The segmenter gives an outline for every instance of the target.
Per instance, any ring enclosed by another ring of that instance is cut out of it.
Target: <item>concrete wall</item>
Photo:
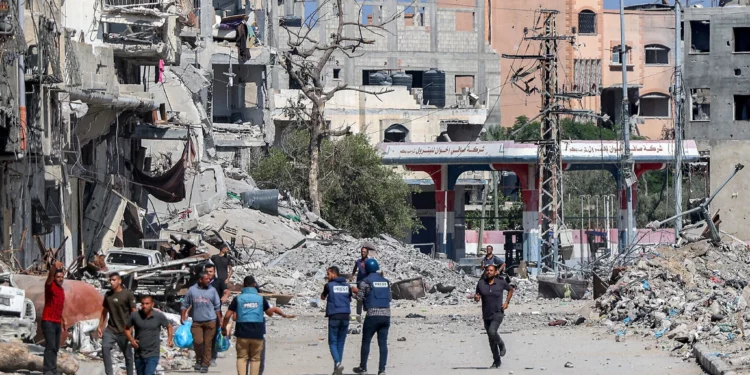
[[[356,91],[338,91],[326,106],[326,117],[331,123],[331,129],[340,129],[350,125],[351,131],[368,135],[370,141],[374,145],[382,141],[385,129],[394,124],[400,124],[410,130],[406,142],[434,142],[441,131],[441,121],[450,120],[459,120],[468,121],[468,127],[481,128],[487,117],[487,111],[483,109],[447,109],[440,111],[428,108],[422,108],[404,87],[394,86],[392,92],[379,95],[379,99],[372,95]],[[282,90],[274,96],[275,103],[274,120],[281,124],[285,119],[282,109],[288,105],[290,99],[295,100],[300,94],[298,90]],[[364,86],[368,90],[375,90],[378,86]],[[279,128],[276,134],[280,134]]]
[[[363,85],[362,70],[425,70],[436,68],[444,71],[446,75],[446,107],[452,106],[461,101],[456,94],[455,82],[457,76],[474,76],[474,86],[471,91],[480,96],[480,104],[492,109],[489,123],[499,123],[500,106],[498,102],[499,88],[502,83],[500,73],[500,58],[486,42],[482,31],[486,27],[485,2],[481,0],[466,0],[447,2],[434,0],[417,2],[410,8],[410,2],[387,0],[383,2],[367,1],[361,2],[345,1],[345,18],[351,22],[367,22],[367,14],[372,14],[373,24],[378,24],[400,13],[397,18],[385,26],[388,32],[380,32],[383,36],[364,30],[363,36],[375,42],[357,49],[357,53],[363,53],[361,57],[348,58],[342,54],[334,54],[327,68],[325,80],[328,85],[339,83],[358,86]],[[324,40],[336,30],[336,17],[326,15],[309,35],[316,40]],[[305,19],[303,3],[295,3],[288,6],[279,6],[280,15],[294,14]],[[282,49],[287,48],[288,34],[274,24],[275,45]],[[280,67],[275,71],[278,78],[276,87],[289,88],[289,79]],[[326,2],[322,14],[333,14],[332,2]],[[355,38],[356,28],[346,27],[345,34]],[[339,69],[340,77],[334,80],[334,69]],[[365,17],[358,14],[361,4]],[[420,15],[412,16],[415,12]]]
[[[710,152],[710,187],[713,192],[728,178],[737,162],[746,165],[750,162],[748,154],[750,147],[750,121],[735,121],[734,95],[750,95],[750,54],[734,52],[733,27],[750,27],[750,7],[733,7],[731,8],[688,8],[685,12],[685,47],[692,44],[692,30],[691,21],[710,21],[710,53],[693,53],[689,48],[685,49],[684,77],[686,98],[685,109],[686,124],[685,137],[696,139],[700,150]],[[721,210],[721,229],[744,240],[750,239],[750,235],[745,228],[746,221],[750,214],[746,204],[750,198],[750,184],[748,179],[742,176],[743,171],[727,185],[712,203],[712,211]],[[710,89],[710,119],[705,121],[692,121],[691,89],[706,88]],[[735,74],[735,69],[739,69],[739,75]]]
[[[747,230],[747,223],[750,218],[750,210],[748,210],[748,202],[750,202],[750,179],[743,175],[748,171],[743,170],[720,192],[711,204],[711,210],[714,214],[717,210],[721,210],[720,214],[722,222],[720,229],[745,241],[750,240],[750,234]],[[743,140],[712,140],[698,142],[699,150],[710,150],[710,188],[712,192],[719,188],[732,173],[736,164],[750,165],[750,142]]]
[[[687,138],[714,140],[750,140],[750,121],[734,121],[734,95],[750,95],[750,53],[734,53],[733,27],[750,27],[750,8],[744,7],[733,8],[688,8],[685,13],[685,45],[689,47],[692,30],[691,21],[710,21],[710,53],[701,54],[692,52],[687,47],[685,51],[685,64],[684,75],[686,99],[686,123],[685,134]],[[691,89],[706,88],[710,89],[710,121],[692,121],[691,100],[690,95]],[[739,76],[734,70],[739,69]]]

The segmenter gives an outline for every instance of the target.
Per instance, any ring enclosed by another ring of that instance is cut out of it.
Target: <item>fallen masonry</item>
[[[744,325],[750,323],[750,311],[747,306],[750,299],[750,286],[746,283],[750,276],[750,253],[745,243],[726,237],[716,246],[709,240],[690,243],[682,247],[663,246],[645,249],[634,264],[619,272],[613,284],[608,287],[605,294],[595,301],[597,312],[593,316],[601,314],[602,322],[619,338],[637,334],[650,336],[657,340],[657,346],[667,350],[678,351],[688,358],[692,355],[692,346],[699,343],[726,358],[734,365],[734,370],[750,370],[750,352],[744,344],[745,336]]]

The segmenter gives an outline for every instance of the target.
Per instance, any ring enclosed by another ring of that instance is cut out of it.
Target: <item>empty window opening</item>
[[[691,42],[691,53],[710,53],[710,21],[690,21],[691,37],[690,44]]]
[[[341,69],[339,68],[334,68],[333,71],[333,78],[336,79],[340,79],[340,75]]]
[[[384,142],[406,142],[409,131],[407,128],[400,124],[395,124],[388,127],[384,132]]]
[[[750,52],[750,27],[740,27],[738,28],[734,28],[733,32],[734,48],[734,52]]]
[[[739,121],[746,121],[750,120],[750,95],[734,95],[734,103],[735,115],[734,120]]]
[[[691,116],[691,120],[696,121],[710,121],[710,89],[706,88],[699,88],[697,89],[691,89],[690,92]]]
[[[578,32],[581,34],[596,34],[596,14],[592,11],[588,10],[584,10],[578,13]]]
[[[375,73],[381,71],[379,70],[362,70],[362,85],[370,85],[370,74]]]
[[[612,47],[611,54],[611,60],[612,64],[621,64],[621,53],[620,49],[621,49],[620,45],[615,45],[617,46]],[[626,45],[625,50],[626,48],[627,58],[627,63],[630,64],[631,59],[630,54],[631,56],[631,47]]]
[[[423,75],[424,71],[420,70],[406,70],[404,73],[412,76],[412,87],[415,88],[423,88]]]
[[[645,95],[640,98],[640,109],[642,117],[670,117],[670,100],[667,95],[659,94],[648,94],[650,95]]]
[[[424,26],[424,19],[425,7],[420,7],[410,6],[404,9],[404,26]]]
[[[737,68],[738,69],[734,69],[735,76],[740,76],[741,74],[741,69]]]
[[[300,84],[299,84],[297,80],[290,76],[289,77],[288,85],[289,89],[295,89],[299,90],[302,88]]]
[[[473,32],[475,27],[474,23],[475,17],[475,13],[471,12],[457,11],[455,14],[455,31],[468,31]]]
[[[646,53],[645,60],[645,64],[669,64],[669,53],[670,49],[662,45],[645,45],[645,52]]]
[[[318,9],[318,3],[315,1],[304,1],[304,17],[303,21],[304,25],[311,28],[315,26],[320,18],[321,10]]]
[[[464,87],[468,92],[472,92],[474,87],[474,75],[455,75],[455,88],[457,94],[462,94]]]
[[[361,23],[367,25],[371,25],[375,23],[374,6],[370,5],[363,5],[361,8]]]

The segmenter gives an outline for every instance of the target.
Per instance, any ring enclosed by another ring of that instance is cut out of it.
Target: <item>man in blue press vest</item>
[[[367,364],[372,338],[377,332],[377,337],[379,349],[379,364],[378,375],[385,375],[388,354],[387,341],[390,324],[390,307],[391,295],[390,282],[378,273],[380,264],[374,259],[366,259],[365,266],[367,276],[359,283],[356,298],[364,302],[364,308],[366,312],[366,317],[363,324],[360,366],[353,369],[354,373],[367,373]]]
[[[325,316],[329,319],[328,328],[328,334],[330,351],[334,361],[334,370],[333,375],[342,375],[344,370],[342,363],[345,342],[348,332],[349,323],[351,312],[351,305],[352,290],[347,282],[346,278],[340,276],[340,272],[337,266],[328,267],[327,274],[328,281],[321,295],[321,299],[327,300],[326,312]]]
[[[244,277],[242,292],[231,302],[222,324],[222,334],[228,338],[227,326],[231,318],[236,315],[236,327],[235,331],[237,356],[237,375],[247,375],[248,360],[250,363],[250,375],[259,375],[261,360],[261,355],[264,344],[264,336],[266,332],[265,322],[263,314],[273,316],[273,311],[264,296],[258,295],[257,284],[253,276]]]

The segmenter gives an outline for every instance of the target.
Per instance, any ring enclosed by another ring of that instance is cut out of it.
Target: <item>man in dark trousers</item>
[[[49,272],[45,284],[45,302],[42,317],[42,330],[45,341],[45,347],[43,361],[43,375],[57,375],[57,358],[59,350],[61,338],[61,332],[68,329],[63,315],[63,311],[65,300],[65,293],[63,288],[64,274],[63,263],[56,261],[50,265]]]
[[[225,281],[219,277],[217,277],[217,269],[214,264],[206,264],[204,269],[211,279],[210,283],[211,287],[215,288],[220,298],[220,302],[222,305],[227,302],[230,294],[230,291]],[[211,365],[215,365],[218,355],[217,351],[215,349],[216,336],[214,338],[211,342],[211,346],[214,350],[212,350]],[[217,327],[221,327],[221,321],[217,321]]]
[[[329,320],[328,325],[328,331],[329,347],[334,363],[334,370],[333,375],[342,375],[344,370],[342,362],[345,343],[348,332],[351,309],[351,303],[352,291],[346,279],[340,276],[340,272],[337,266],[328,267],[327,274],[328,282],[325,286],[320,298],[327,300],[326,311],[326,316]]]
[[[228,336],[227,326],[232,317],[236,315],[236,326],[235,330],[237,358],[237,375],[246,375],[249,362],[251,375],[256,375],[260,374],[261,356],[264,345],[264,338],[266,331],[264,313],[270,317],[273,313],[272,309],[266,298],[258,294],[257,284],[253,276],[246,276],[243,281],[242,293],[233,299],[225,316],[221,327],[223,335]]]
[[[215,288],[210,285],[211,277],[205,272],[201,272],[198,276],[198,283],[190,287],[181,304],[181,325],[188,319],[188,309],[193,320],[191,331],[196,359],[194,370],[203,373],[207,373],[210,364],[213,349],[211,346],[218,328],[217,321],[221,321],[221,305],[219,296]]]
[[[228,283],[233,271],[233,263],[228,255],[229,249],[225,243],[220,243],[220,250],[219,254],[214,255],[211,257],[211,261],[216,268],[216,277]]]
[[[374,259],[370,258],[365,261],[365,268],[367,275],[360,284],[356,296],[357,300],[363,301],[366,314],[363,326],[361,352],[360,366],[353,369],[354,373],[367,373],[367,365],[370,349],[371,340],[376,333],[379,347],[379,366],[378,375],[385,375],[385,371],[388,353],[387,342],[390,323],[390,306],[391,296],[390,282],[378,273],[379,269],[379,263]]]
[[[501,357],[505,355],[506,351],[505,345],[498,332],[500,325],[504,318],[504,311],[507,309],[513,294],[513,288],[505,279],[497,277],[499,273],[496,265],[488,265],[485,269],[486,278],[481,278],[476,288],[475,301],[482,301],[482,315],[486,332],[488,336],[489,342],[493,357],[493,362],[490,368],[499,368],[501,364]],[[503,304],[503,295],[505,291],[509,292]]]
[[[102,306],[103,307],[98,326],[97,333],[102,339],[102,355],[104,363],[106,375],[113,375],[112,355],[111,351],[116,344],[124,354],[127,375],[133,375],[134,364],[133,359],[133,352],[129,342],[125,334],[125,327],[129,320],[132,313],[136,311],[136,302],[134,294],[122,286],[122,277],[117,273],[112,273],[109,277],[111,288],[105,295]],[[105,323],[106,321],[106,331],[104,331]]]
[[[361,258],[355,261],[354,268],[349,279],[350,282],[354,280],[356,275],[356,286],[367,276],[365,269],[365,263],[368,258],[369,252],[371,250],[375,250],[375,245],[369,242],[365,242],[360,249],[361,253]],[[362,321],[361,317],[363,304],[361,300],[357,300],[357,320],[360,324]]]
[[[160,357],[160,344],[161,328],[166,328],[168,333],[167,345],[173,348],[173,328],[171,323],[166,316],[161,312],[153,310],[154,302],[152,296],[143,296],[141,299],[141,309],[131,314],[130,319],[126,326],[125,334],[134,349],[135,355],[135,367],[137,375],[155,375]]]

